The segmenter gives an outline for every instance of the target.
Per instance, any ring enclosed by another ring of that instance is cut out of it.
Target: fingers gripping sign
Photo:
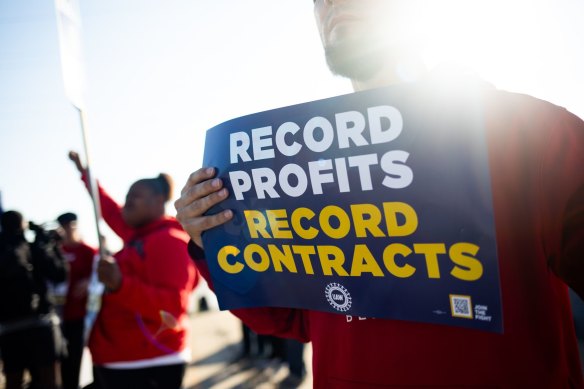
[[[181,197],[174,203],[177,213],[177,217],[183,228],[198,246],[202,248],[203,246],[201,234],[205,231],[229,221],[233,216],[233,212],[229,209],[214,215],[204,216],[209,209],[223,201],[228,197],[228,190],[224,188],[222,180],[218,178],[214,178],[216,173],[214,168],[201,168],[190,175],[184,187],[181,192]]]

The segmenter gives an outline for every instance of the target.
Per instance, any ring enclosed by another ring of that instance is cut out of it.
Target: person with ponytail
[[[165,204],[172,198],[172,180],[167,174],[161,174],[156,177],[141,179],[132,184],[127,194],[125,204],[121,207],[99,186],[99,194],[102,213],[105,220],[112,229],[124,242],[123,248],[111,257],[107,256],[100,259],[97,268],[98,277],[106,289],[102,302],[102,307],[90,335],[89,345],[94,365],[94,385],[99,389],[136,388],[180,388],[187,363],[190,359],[190,351],[187,346],[187,333],[188,321],[187,312],[188,296],[201,278],[187,252],[188,236],[174,218],[165,215]],[[77,153],[71,151],[69,156],[87,184],[87,170],[82,164]]]

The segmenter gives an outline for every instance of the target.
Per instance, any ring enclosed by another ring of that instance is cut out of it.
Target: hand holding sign
[[[191,238],[199,247],[203,248],[201,234],[205,231],[229,221],[233,216],[232,212],[228,210],[215,215],[203,216],[209,209],[229,197],[227,189],[223,187],[223,183],[221,179],[213,179],[216,173],[214,168],[201,168],[191,174],[187,182],[181,192],[181,196],[174,204],[177,213],[177,217],[183,228]]]
[[[205,253],[221,308],[226,309],[265,306],[308,309],[371,317],[456,325],[501,332],[502,325],[496,244],[491,193],[480,91],[473,88],[461,90],[447,98],[424,87],[411,85],[358,93],[254,114],[224,122],[207,131],[204,164],[215,168],[193,172],[177,204],[178,218],[196,243],[202,247],[201,235],[204,231]],[[478,307],[487,307],[489,314],[479,314]]]

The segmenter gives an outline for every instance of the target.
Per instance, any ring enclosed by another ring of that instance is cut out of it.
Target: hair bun
[[[171,176],[165,173],[160,173],[156,178],[156,179],[160,184],[162,191],[163,196],[164,194],[165,200],[165,201],[169,201],[172,197],[173,193],[173,187],[174,185]]]

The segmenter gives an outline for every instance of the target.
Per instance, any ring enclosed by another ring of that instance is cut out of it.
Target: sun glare
[[[545,65],[545,56],[541,46],[546,43],[541,31],[541,11],[543,0],[474,0],[412,0],[404,11],[407,16],[403,26],[409,32],[405,39],[419,50],[429,67],[446,64],[464,68],[475,72],[487,79],[493,81],[512,79],[516,82],[537,80],[538,69]]]

